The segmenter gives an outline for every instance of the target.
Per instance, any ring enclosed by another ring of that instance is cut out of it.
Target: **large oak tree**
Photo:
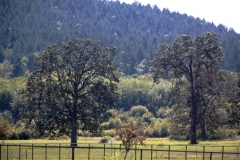
[[[43,136],[44,135],[54,134],[57,132],[60,134],[71,134],[71,146],[77,146],[77,132],[79,129],[88,131],[98,133],[100,124],[106,111],[115,104],[114,99],[116,95],[116,82],[118,82],[117,72],[117,68],[114,62],[113,58],[116,52],[116,48],[112,46],[102,49],[97,41],[73,39],[66,43],[64,43],[62,47],[58,47],[58,45],[51,45],[41,56],[36,59],[35,67],[33,72],[29,78],[24,93],[26,100],[26,106],[21,115],[26,119],[28,123],[34,123],[39,134]]]
[[[220,71],[219,64],[223,58],[223,50],[220,45],[220,41],[216,33],[206,33],[192,38],[188,35],[182,35],[178,38],[171,44],[161,44],[159,48],[155,58],[150,62],[151,72],[154,78],[154,82],[158,82],[160,78],[164,78],[168,76],[174,78],[174,89],[171,96],[174,98],[176,107],[184,107],[189,108],[189,115],[185,122],[190,121],[190,144],[196,144],[197,142],[196,134],[197,130],[197,125],[202,123],[205,128],[205,123],[207,119],[205,116],[213,116],[207,114],[207,110],[214,109],[211,113],[216,113],[214,108],[210,108],[212,103],[216,102],[215,98],[220,95],[221,87],[218,85],[224,83],[224,77]]]

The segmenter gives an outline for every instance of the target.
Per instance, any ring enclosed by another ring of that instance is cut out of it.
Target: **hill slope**
[[[234,30],[229,30],[222,25],[216,26],[212,23],[207,22],[198,18],[196,19],[185,14],[183,15],[175,12],[171,12],[166,9],[161,10],[156,7],[146,6],[136,3],[130,5],[125,3],[115,2],[110,2],[106,0],[40,0],[36,1],[28,0],[21,1],[11,0],[0,0],[0,38],[0,63],[5,59],[9,59],[13,63],[17,62],[24,56],[28,56],[28,68],[32,69],[34,58],[34,52],[38,52],[42,51],[49,45],[55,43],[60,45],[65,41],[75,38],[90,38],[96,40],[100,40],[102,46],[108,46],[112,44],[116,45],[119,53],[115,60],[126,75],[137,73],[136,67],[142,73],[148,72],[145,64],[154,57],[157,50],[157,46],[163,42],[168,43],[172,42],[175,38],[181,34],[187,34],[194,36],[208,32],[217,32],[222,42],[225,52],[225,59],[222,65],[223,69],[240,72],[240,43],[240,35],[236,34]]]

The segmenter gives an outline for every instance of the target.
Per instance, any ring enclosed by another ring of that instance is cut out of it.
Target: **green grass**
[[[205,159],[209,159],[211,153],[213,158],[214,159],[222,159],[223,156],[225,160],[226,159],[237,159],[239,155],[235,154],[231,154],[228,152],[233,152],[235,153],[240,152],[240,140],[236,140],[208,141],[199,141],[199,143],[195,145],[189,145],[189,141],[171,141],[167,139],[152,139],[154,138],[145,140],[145,146],[132,146],[139,150],[131,150],[128,155],[128,159],[135,159],[135,154],[139,160],[142,153],[142,160],[149,160],[151,156],[153,160],[154,159],[168,159],[168,155],[172,159],[185,159],[186,156],[188,160],[195,159],[203,159],[203,155]],[[58,159],[60,155],[61,159],[71,159],[72,150],[69,148],[70,140],[5,140],[5,144],[9,144],[8,149],[7,146],[2,146],[1,151],[1,158],[4,159],[13,159],[19,157],[20,154],[22,159],[31,159],[33,154],[35,160],[45,159],[45,157],[51,160]],[[123,144],[122,146],[121,152],[118,148],[120,147],[121,141],[113,140],[113,145],[111,149],[109,144],[103,144],[99,143],[100,138],[82,138],[78,140],[78,146],[87,148],[75,148],[75,159],[88,159],[89,155],[91,159],[102,159],[105,157],[106,160],[111,159],[121,159],[124,157],[125,151]],[[55,144],[58,148],[48,148],[43,146],[50,146]],[[11,144],[22,144],[21,147],[17,146],[11,146]],[[34,151],[32,151],[32,143],[34,147]],[[24,146],[23,144],[29,144],[29,146]],[[97,147],[99,148],[88,148],[89,147]],[[191,152],[183,152],[187,150]],[[60,148],[59,146],[64,147],[65,148]],[[141,152],[141,149],[145,149]],[[105,147],[105,153],[104,150],[104,145]],[[207,153],[202,153],[204,151]],[[222,152],[227,152],[223,154]]]
[[[187,146],[185,145],[191,146],[211,146],[209,147],[215,146],[222,147],[220,146],[231,147],[239,147],[240,145],[240,140],[225,140],[207,141],[199,141],[199,143],[195,145],[190,145],[189,142],[190,141],[178,141],[165,139],[157,138],[149,138],[144,142],[147,146],[151,145],[166,146],[170,145],[173,146]],[[5,143],[12,144],[61,144],[70,144],[70,139],[58,140],[36,139],[38,140],[4,140]],[[79,144],[83,143],[86,144],[91,143],[89,144],[95,143],[99,143],[100,139],[101,138],[82,138],[78,139],[78,141]],[[121,144],[121,141],[117,140],[113,140],[113,144]]]

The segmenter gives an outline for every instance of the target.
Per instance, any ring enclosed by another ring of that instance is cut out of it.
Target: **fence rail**
[[[124,158],[125,153],[125,149],[123,145],[119,144],[112,145],[106,144],[80,144],[76,147],[72,147],[67,144],[0,144],[0,160],[11,160],[15,159],[24,160],[62,160],[72,160],[76,159],[83,160],[109,160],[107,159],[116,160],[120,160]],[[128,153],[127,159],[136,160],[155,160],[164,159],[169,160],[173,159],[194,160],[240,160],[240,155],[239,151],[240,147],[228,147],[220,146],[222,147],[211,146],[185,145],[187,146],[179,145],[153,145],[143,146],[135,145]]]

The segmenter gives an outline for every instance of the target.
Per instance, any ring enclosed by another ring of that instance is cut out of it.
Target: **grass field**
[[[145,142],[146,146],[133,146],[133,150],[130,151],[128,155],[128,159],[135,159],[135,157],[145,159],[164,159],[187,159],[203,159],[203,157],[208,160],[211,155],[215,159],[238,159],[240,148],[240,140],[232,140],[210,141],[201,141],[196,145],[189,145],[189,141],[172,141],[167,139],[153,138],[148,138]],[[69,139],[51,140],[40,139],[38,140],[5,140],[4,143],[10,145],[8,146],[2,146],[1,152],[1,159],[11,159],[11,155],[13,160],[21,155],[21,159],[59,159],[60,156],[62,160],[63,159],[71,159],[72,151],[69,147],[70,141]],[[120,145],[122,141],[113,140],[113,144],[110,148],[110,143],[104,144],[99,143],[100,138],[78,138],[78,148],[75,149],[75,159],[122,159],[124,155],[124,146]],[[17,146],[10,146],[15,144],[21,144],[21,147]],[[51,148],[52,145],[56,146],[55,148]],[[34,151],[32,150],[34,145]],[[123,148],[120,151],[119,148]]]
[[[41,139],[37,139],[35,140],[4,140],[5,143],[17,144],[26,143],[34,144],[37,143],[48,144],[70,143],[70,139],[59,139],[55,140]],[[149,138],[143,142],[148,145],[189,145],[189,141],[180,141],[170,140],[166,138]],[[196,145],[205,146],[240,146],[240,139],[235,139],[237,140],[222,140],[204,141],[197,141],[200,142]],[[79,138],[78,139],[78,143],[99,143],[99,142],[101,138],[99,137],[81,137]],[[114,140],[113,138],[113,143],[117,144],[121,144],[121,141],[119,140]]]

